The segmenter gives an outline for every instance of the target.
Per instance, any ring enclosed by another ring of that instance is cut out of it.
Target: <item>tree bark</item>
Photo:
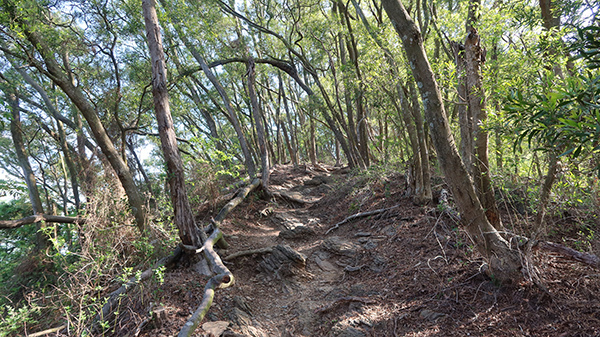
[[[454,53],[456,72],[457,107],[461,138],[460,141],[460,155],[469,173],[472,174],[474,146],[473,141],[473,122],[470,112],[467,108],[467,92],[466,88],[465,61],[465,49],[463,44],[453,41],[452,40],[451,46]]]
[[[43,205],[41,199],[38,189],[35,176],[29,162],[28,156],[25,147],[25,143],[23,137],[23,133],[20,117],[20,110],[18,96],[13,92],[6,92],[6,98],[8,99],[11,109],[12,117],[10,125],[11,135],[19,163],[23,172],[23,176],[25,180],[28,189],[30,201],[32,205],[34,216],[44,213]],[[49,244],[46,234],[38,230],[36,233],[36,245],[35,249],[38,251],[45,249]],[[40,221],[39,229],[44,225]]]
[[[471,28],[465,42],[465,58],[466,64],[467,94],[470,113],[473,118],[474,124],[474,138],[473,173],[473,178],[478,195],[486,214],[487,218],[494,227],[499,230],[503,228],[496,202],[489,171],[488,146],[488,133],[486,128],[487,116],[486,97],[482,83],[481,66],[483,62],[482,49],[480,45],[480,38],[475,28]],[[476,21],[471,20],[471,25]]]
[[[248,78],[247,79],[248,93],[250,97],[252,112],[254,118],[259,147],[261,158],[261,172],[262,170],[261,178],[263,190],[269,197],[270,192],[268,188],[269,184],[269,154],[266,142],[265,127],[263,123],[263,115],[258,100],[255,89],[255,64],[251,55],[249,55],[247,66],[248,70],[247,74]]]
[[[199,233],[205,233],[202,231],[198,231],[194,219],[187,195],[183,165],[178,149],[169,103],[169,98],[167,88],[167,74],[161,35],[154,0],[142,0],[142,6],[146,30],[146,35],[151,57],[152,69],[152,82],[155,111],[163,154],[167,165],[167,180],[169,184],[171,199],[174,210],[174,221],[179,231],[179,235],[183,244],[198,247],[202,245],[204,238],[200,238]]]
[[[397,0],[382,0],[383,5],[394,27],[401,38],[407,57],[411,62],[414,77],[420,90],[427,122],[430,126],[434,144],[437,151],[440,164],[454,197],[461,214],[465,228],[473,240],[477,249],[488,261],[488,273],[499,282],[511,283],[522,279],[520,257],[518,252],[511,249],[508,243],[488,221],[483,208],[477,196],[471,179],[457,151],[444,108],[440,91],[423,47],[421,34],[401,3]]]

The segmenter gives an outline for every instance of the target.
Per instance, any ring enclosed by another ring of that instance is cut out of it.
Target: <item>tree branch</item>
[[[54,223],[76,223],[81,224],[85,223],[86,219],[79,217],[71,217],[61,216],[42,214],[37,214],[20,219],[16,220],[0,220],[0,229],[16,228],[27,224],[31,224],[43,221]]]

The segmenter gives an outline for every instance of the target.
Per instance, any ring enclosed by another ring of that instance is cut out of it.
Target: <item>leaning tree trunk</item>
[[[132,175],[127,165],[122,159],[120,155],[107,133],[99,117],[94,106],[80,88],[76,86],[56,60],[54,54],[42,36],[36,31],[30,31],[26,23],[21,23],[27,38],[40,54],[46,67],[45,69],[37,62],[32,63],[36,68],[50,78],[54,83],[60,87],[82,114],[86,120],[94,137],[102,152],[106,157],[114,170],[127,196],[132,211],[135,217],[137,226],[142,233],[145,229],[147,220],[147,212],[142,198],[136,185]]]
[[[382,0],[383,6],[402,41],[407,57],[411,61],[413,74],[420,90],[424,107],[426,119],[430,126],[434,144],[437,151],[440,164],[460,212],[465,228],[473,240],[479,252],[485,257],[489,264],[488,272],[492,277],[501,282],[513,282],[522,279],[520,257],[518,252],[511,249],[508,243],[490,223],[487,219],[485,212],[477,196],[471,179],[457,151],[444,108],[441,95],[432,70],[423,48],[422,37],[416,25],[403,6],[398,0]]]
[[[167,88],[167,75],[161,36],[154,0],[142,0],[142,7],[146,29],[146,33],[152,64],[152,84],[155,110],[162,150],[167,164],[167,176],[175,217],[174,221],[179,231],[179,235],[183,244],[199,247],[204,243],[199,235],[197,229],[187,195],[185,184],[185,175],[182,162],[179,153],[169,103],[169,98]]]

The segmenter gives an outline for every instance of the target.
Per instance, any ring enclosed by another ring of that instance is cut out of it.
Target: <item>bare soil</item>
[[[545,292],[531,281],[509,286],[499,285],[479,271],[484,263],[465,235],[450,218],[438,213],[436,206],[416,206],[405,195],[405,179],[401,173],[386,177],[356,176],[316,170],[306,167],[276,166],[271,177],[272,189],[308,201],[305,205],[279,199],[267,202],[256,192],[229,214],[221,227],[231,248],[219,251],[221,258],[240,251],[286,244],[305,256],[305,268],[292,267],[271,271],[264,268],[265,254],[242,256],[226,264],[237,280],[234,286],[217,292],[212,307],[203,322],[222,321],[230,323],[223,336],[591,336],[600,336],[600,282],[597,270],[544,253],[534,256]],[[186,265],[166,271],[164,284],[148,290],[158,297],[166,313],[165,321],[159,328],[147,323],[140,336],[175,336],[200,303],[207,278]],[[574,224],[564,223],[556,225],[563,230],[553,232],[552,240],[568,244],[576,241],[577,231],[567,229]],[[383,213],[350,221],[325,234],[335,224],[354,214],[396,206],[400,206]],[[304,225],[313,230],[294,236],[279,237],[280,232]],[[505,208],[505,226],[511,228],[517,218]],[[202,210],[198,219],[206,223],[217,211]],[[209,336],[202,328],[198,328],[195,336]]]

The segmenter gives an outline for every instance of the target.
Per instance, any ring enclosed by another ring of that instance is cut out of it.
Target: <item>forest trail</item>
[[[405,195],[405,179],[400,173],[388,177],[356,176],[314,170],[308,167],[276,166],[271,177],[271,190],[286,196],[267,202],[254,193],[228,215],[221,227],[231,248],[218,252],[222,258],[244,251],[273,247],[273,252],[237,257],[225,263],[236,278],[235,286],[217,291],[212,307],[194,335],[210,337],[210,332],[224,336],[332,336],[352,337],[375,336],[523,336],[599,335],[600,304],[597,297],[600,284],[596,278],[586,277],[594,270],[553,257],[539,256],[551,287],[548,295],[533,284],[522,284],[515,288],[500,287],[478,270],[484,261],[472,250],[470,242],[451,219],[437,213],[436,207],[416,206]],[[161,328],[144,329],[141,336],[174,336],[199,304],[207,277],[184,266],[167,272],[159,292],[168,318]],[[397,206],[379,214],[350,221],[327,233],[333,225],[354,214]],[[199,215],[206,222],[215,214],[206,211]],[[295,251],[302,255],[303,262],[296,256],[287,260]]]

